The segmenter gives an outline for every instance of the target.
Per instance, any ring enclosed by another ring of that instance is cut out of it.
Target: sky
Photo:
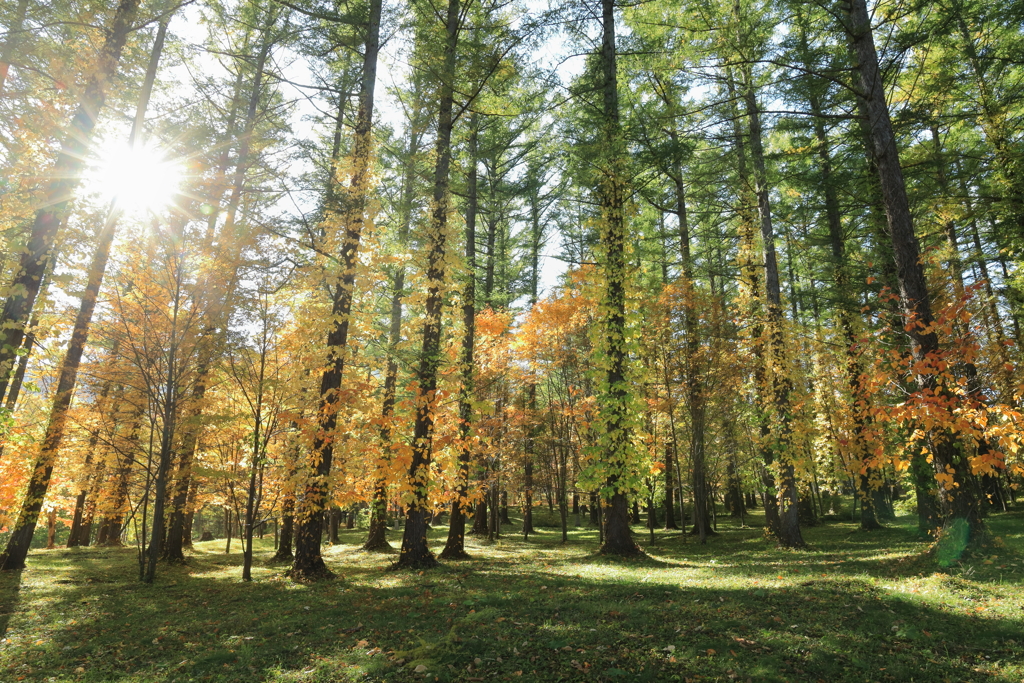
[[[131,112],[124,112],[104,126],[97,145],[97,156],[83,186],[83,192],[93,196],[98,203],[106,203],[114,195],[120,192],[123,207],[144,214],[150,205],[165,201],[173,194],[176,184],[173,178],[176,161],[147,146],[147,154],[128,154],[127,141]],[[170,21],[169,43],[181,40],[190,56],[189,60],[176,59],[166,49],[157,75],[163,91],[155,93],[148,119],[152,124],[155,111],[159,112],[161,97],[174,99],[194,91],[194,77],[224,72],[219,57],[203,51],[209,29],[202,19],[202,8],[196,3],[183,7]],[[288,119],[294,140],[315,140],[324,135],[315,122],[324,104],[311,89],[293,85],[317,83],[309,60],[285,47],[275,49],[272,68],[278,69],[285,80],[275,84],[285,100],[291,102]],[[400,110],[390,93],[402,85],[409,73],[406,57],[409,44],[398,36],[387,41],[381,50],[376,91],[376,121],[397,130],[404,124]],[[584,57],[568,55],[562,34],[554,33],[532,55],[536,64],[555,73],[563,84],[582,71]],[[561,238],[554,226],[549,225],[541,258],[541,297],[551,292],[569,265],[557,256],[562,252]],[[311,194],[294,194],[283,198],[277,207],[281,216],[314,211],[317,198]],[[285,176],[286,182],[300,178],[309,168],[309,161],[296,154]],[[544,7],[536,0],[529,0],[530,11],[540,11]],[[140,200],[126,206],[124,197],[133,197]],[[155,34],[155,23],[149,30]]]

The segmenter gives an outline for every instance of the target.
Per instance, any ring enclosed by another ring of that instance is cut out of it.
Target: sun
[[[100,150],[95,169],[88,184],[90,190],[110,200],[114,200],[121,210],[146,214],[157,213],[170,206],[179,191],[183,175],[182,165],[170,158],[166,151],[155,145],[143,144],[132,146],[124,143],[103,146]]]

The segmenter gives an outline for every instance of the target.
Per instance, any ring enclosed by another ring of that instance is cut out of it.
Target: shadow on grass
[[[6,636],[10,620],[16,611],[20,600],[22,570],[16,571],[0,571],[0,641]]]
[[[232,578],[198,576],[167,570],[158,586],[144,586],[133,581],[129,565],[112,584],[58,584],[40,591],[49,613],[62,615],[62,625],[47,638],[5,649],[1,661],[12,674],[90,681],[233,681],[424,680],[422,666],[442,680],[649,680],[736,675],[761,680],[1019,680],[1019,671],[997,668],[991,663],[1008,654],[1006,640],[1024,638],[1018,626],[960,610],[937,609],[909,596],[891,594],[863,581],[821,580],[776,589],[681,587],[611,576],[595,579],[542,569],[518,574],[503,571],[499,563],[481,563],[480,571],[462,573],[448,568],[422,576],[412,573],[392,581],[379,570],[362,573],[367,580],[299,586],[270,577],[245,586]],[[386,657],[391,650],[405,656],[401,664]]]
[[[254,566],[254,583],[240,583],[239,555],[198,550],[186,567],[161,567],[155,586],[138,584],[131,550],[97,549],[34,553],[21,579],[22,590],[0,593],[11,642],[0,643],[0,680],[151,681],[422,681],[427,672],[442,680],[587,681],[717,679],[862,681],[1021,680],[1024,637],[1012,589],[951,575],[880,582],[893,558],[922,548],[899,529],[851,537],[842,526],[809,530],[814,551],[779,551],[744,531],[714,539],[708,546],[664,540],[654,560],[614,561],[595,554],[595,534],[582,530],[565,547],[543,535],[527,544],[509,537],[493,545],[466,544],[476,559],[423,573],[384,572],[385,558],[358,552],[361,532],[351,532],[324,555],[341,580],[301,586],[283,579],[281,567]],[[0,575],[0,588],[18,584],[14,577]]]

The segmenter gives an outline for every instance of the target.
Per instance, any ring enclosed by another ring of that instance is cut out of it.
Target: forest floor
[[[198,543],[186,566],[160,566],[155,585],[139,584],[134,549],[34,550],[25,571],[0,575],[0,681],[116,681],[120,682],[269,681],[280,683],[355,681],[1016,681],[1024,680],[1024,509],[988,518],[992,538],[985,547],[942,570],[915,535],[911,518],[902,518],[882,532],[861,533],[853,523],[833,522],[804,530],[809,550],[784,551],[765,541],[760,528],[719,518],[719,533],[704,547],[676,532],[658,532],[652,543],[646,530],[634,527],[649,559],[622,562],[598,556],[596,531],[576,528],[563,546],[558,528],[543,528],[526,543],[508,527],[499,542],[467,539],[472,559],[421,573],[385,571],[393,557],[357,551],[365,531],[342,531],[342,543],[324,551],[338,580],[303,586],[283,577],[286,567],[267,565],[273,539],[261,540],[252,584],[240,582],[240,553],[224,554],[224,540]],[[434,547],[439,552],[446,530],[434,530]]]

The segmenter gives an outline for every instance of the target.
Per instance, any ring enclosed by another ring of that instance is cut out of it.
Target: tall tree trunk
[[[776,430],[769,437],[773,442],[767,447],[773,452],[765,458],[767,468],[775,467],[777,476],[779,515],[778,541],[785,547],[803,547],[804,543],[799,525],[797,485],[792,457],[791,416],[790,394],[791,381],[787,374],[788,361],[785,350],[784,325],[780,283],[770,202],[761,136],[760,112],[750,73],[748,69],[745,73],[744,98],[749,124],[749,137],[763,248],[765,281],[766,317],[768,332],[767,354],[770,368],[765,374],[765,380],[769,383],[768,390],[771,394],[777,421]]]
[[[251,582],[251,571],[253,556],[253,537],[261,502],[263,465],[267,446],[273,427],[273,423],[267,425],[264,434],[263,409],[265,400],[268,336],[267,328],[265,324],[261,333],[260,347],[261,352],[258,363],[258,372],[252,405],[253,428],[251,439],[249,470],[244,526],[244,537],[242,581]]]
[[[342,402],[342,383],[345,366],[359,245],[366,217],[367,193],[371,179],[371,162],[373,151],[372,129],[374,105],[374,92],[380,36],[381,0],[370,0],[361,78],[359,105],[356,120],[353,149],[353,170],[349,191],[344,199],[341,219],[344,231],[340,257],[341,265],[340,282],[333,286],[332,325],[327,339],[328,366],[321,377],[317,432],[312,447],[312,478],[307,487],[297,521],[295,557],[290,573],[293,578],[306,580],[333,576],[324,563],[320,551],[323,521],[320,512],[328,506],[328,478],[331,469],[338,411]]]
[[[631,445],[630,400],[626,374],[628,358],[626,347],[626,282],[628,275],[626,256],[626,224],[625,213],[627,170],[625,166],[626,154],[619,117],[614,0],[602,0],[601,82],[603,99],[602,120],[602,140],[605,150],[604,176],[597,191],[601,210],[600,239],[603,249],[603,273],[605,281],[602,306],[605,311],[602,332],[607,369],[599,396],[601,418],[606,439],[603,463],[607,472],[604,489],[608,491],[605,512],[605,530],[601,553],[631,557],[642,553],[631,535],[624,477],[629,470]]]
[[[391,546],[387,539],[387,515],[388,493],[387,471],[395,441],[394,434],[394,412],[398,382],[398,346],[402,339],[402,329],[405,270],[403,266],[398,266],[393,275],[387,360],[382,400],[380,441],[382,454],[376,469],[373,499],[371,503],[369,529],[367,539],[363,546],[365,551],[390,551]],[[418,88],[414,95],[416,103],[408,128],[409,140],[403,183],[398,243],[403,247],[407,244],[412,218],[416,186],[417,158],[421,150],[422,109]]]
[[[755,218],[751,207],[758,204],[754,186],[750,179],[746,151],[745,137],[738,108],[735,103],[739,96],[736,92],[736,85],[730,69],[726,82],[730,98],[733,122],[733,134],[736,153],[739,190],[740,241],[738,258],[741,280],[748,293],[748,315],[751,321],[749,338],[755,360],[754,375],[754,385],[759,421],[760,450],[762,458],[767,466],[760,468],[761,488],[765,505],[765,524],[768,532],[777,538],[781,533],[781,521],[778,500],[775,495],[776,487],[776,478],[770,466],[774,459],[774,453],[771,447],[771,398],[768,386],[767,373],[768,363],[765,354],[761,275],[756,264],[757,251],[755,241]]]
[[[881,528],[876,510],[874,494],[883,483],[883,474],[874,463],[873,449],[868,436],[872,400],[863,386],[864,372],[859,355],[859,345],[854,328],[852,309],[856,302],[850,300],[847,289],[849,282],[845,243],[838,194],[834,179],[829,140],[826,131],[820,98],[812,91],[808,98],[818,157],[832,259],[832,276],[835,287],[837,324],[844,343],[846,382],[850,392],[853,424],[852,455],[860,465],[858,481],[861,504],[861,529],[867,531]],[[804,56],[809,52],[802,15],[799,19],[800,47]],[[805,66],[810,68],[809,60],[805,60]]]
[[[676,190],[676,212],[678,220],[685,310],[683,319],[686,348],[685,370],[686,374],[686,398],[690,419],[690,456],[694,502],[694,526],[691,533],[698,535],[701,544],[706,543],[707,536],[713,533],[708,515],[705,452],[705,423],[706,405],[702,370],[699,366],[700,345],[695,282],[693,268],[682,162],[677,158],[673,170],[673,179]]]
[[[412,438],[412,459],[408,475],[413,494],[406,511],[406,521],[400,555],[394,567],[409,568],[432,567],[438,564],[427,544],[427,533],[430,516],[427,495],[429,471],[433,450],[434,405],[441,354],[441,321],[444,299],[442,289],[446,276],[444,259],[445,255],[453,116],[456,51],[459,34],[460,0],[448,0],[445,26],[446,36],[439,88],[439,98],[433,195],[425,247],[428,253],[426,279],[428,283],[419,365],[417,372],[417,407]]]
[[[534,422],[537,409],[537,389],[535,379],[531,378],[527,387],[527,418],[529,422],[528,432],[524,446],[523,513],[522,532],[525,537],[534,532],[533,517],[534,459],[539,428]],[[541,190],[539,175],[533,163],[528,163],[527,182],[531,190],[528,198],[530,210],[531,230],[530,250],[531,268],[531,289],[530,304],[531,308],[537,304],[539,288],[539,254],[542,237],[541,214],[539,194]]]
[[[463,292],[462,312],[464,332],[460,361],[462,378],[459,395],[459,469],[446,543],[440,558],[457,560],[470,558],[464,547],[466,512],[469,508],[468,501],[472,455],[471,438],[472,434],[475,361],[474,357],[476,298],[476,243],[477,191],[477,114],[471,118],[468,155],[469,170],[467,181],[467,206],[465,236],[465,255],[468,272]]]
[[[900,165],[897,145],[890,118],[873,38],[866,0],[851,0],[844,25],[859,75],[859,87],[867,110],[873,157],[877,167],[896,264],[906,328],[912,341],[912,354],[916,365],[927,366],[943,353],[937,334],[931,328],[933,321],[931,304],[907,198],[905,182]],[[969,470],[955,435],[947,427],[927,430],[944,525],[948,527],[958,520],[964,520],[974,532],[983,529],[977,500],[968,480]],[[921,394],[937,395],[952,399],[931,371],[922,371],[915,377]]]

